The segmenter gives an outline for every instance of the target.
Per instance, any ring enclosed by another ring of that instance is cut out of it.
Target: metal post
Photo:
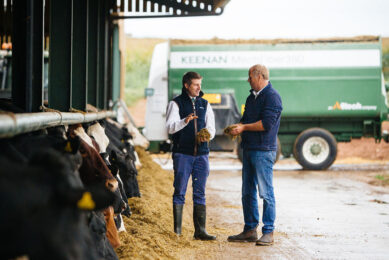
[[[98,46],[98,6],[95,1],[88,0],[88,22],[87,29],[88,27],[87,46],[87,65],[88,63],[87,89],[88,103],[94,106],[97,106],[97,93],[98,87],[97,74],[98,54],[97,50]]]
[[[85,110],[87,102],[87,87],[86,83],[87,73],[87,23],[88,19],[87,4],[87,0],[73,0],[72,31],[72,55],[71,88],[72,98],[71,107],[80,110]]]
[[[119,99],[120,95],[120,81],[121,61],[119,45],[119,27],[117,23],[113,24],[112,41],[112,90],[111,94],[112,96],[112,100],[115,101]]]
[[[27,112],[38,112],[43,102],[43,32],[44,25],[43,19],[43,0],[20,0],[13,2],[13,44],[12,67],[13,74],[12,81],[12,97],[14,104]]]
[[[49,64],[49,107],[55,109],[62,111],[68,111],[71,107],[71,85],[72,57],[71,32],[72,34],[71,26],[72,4],[72,0],[50,0],[50,41]]]
[[[108,35],[108,18],[107,11],[108,13],[107,5],[107,1],[103,0],[98,0],[99,11],[98,22],[98,48],[97,46],[98,54],[97,52],[98,59],[97,63],[98,69],[98,73],[97,84],[98,88],[97,93],[97,107],[101,109],[106,109],[107,91],[107,63],[108,59],[107,57]]]

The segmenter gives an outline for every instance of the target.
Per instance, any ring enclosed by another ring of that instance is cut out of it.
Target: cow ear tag
[[[90,192],[84,192],[81,199],[77,202],[77,205],[79,209],[92,210],[95,208],[95,203],[92,198],[92,196]]]
[[[124,139],[121,139],[121,143],[124,143]]]
[[[72,149],[70,141],[67,141],[66,145],[64,149],[64,151],[71,153],[72,151]]]

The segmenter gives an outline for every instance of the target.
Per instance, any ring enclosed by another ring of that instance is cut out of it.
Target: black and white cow
[[[124,127],[118,128],[117,124],[113,124],[108,120],[102,120],[102,123],[105,127],[105,132],[108,137],[110,142],[107,148],[107,152],[111,155],[110,160],[112,165],[115,165],[119,170],[119,174],[121,179],[128,198],[141,196],[139,189],[137,178],[138,173],[135,164],[136,157],[134,147],[128,142],[132,137],[128,132],[128,130]]]

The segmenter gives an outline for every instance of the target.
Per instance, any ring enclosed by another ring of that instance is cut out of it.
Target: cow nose
[[[126,209],[127,205],[124,201],[122,201],[121,210],[122,212]]]
[[[107,180],[106,182],[106,186],[110,191],[114,192],[118,187],[118,181],[117,183],[116,179],[112,179],[114,180]]]

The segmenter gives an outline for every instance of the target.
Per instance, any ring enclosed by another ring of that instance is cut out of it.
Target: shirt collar
[[[265,86],[265,87],[258,91],[253,90],[252,92],[254,95],[256,99],[257,97],[268,85]]]
[[[259,94],[270,85],[271,85],[270,80],[269,82],[265,87],[258,91],[256,91],[253,89],[250,90],[255,97],[255,100]]]

